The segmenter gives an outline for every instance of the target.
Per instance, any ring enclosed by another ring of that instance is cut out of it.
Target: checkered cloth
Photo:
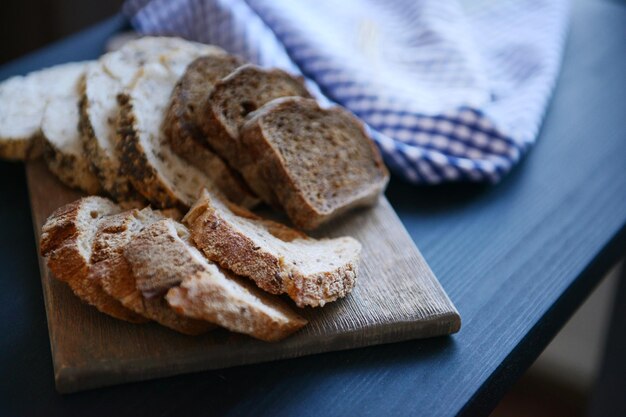
[[[176,35],[207,43],[216,44],[261,66],[282,68],[305,77],[310,88],[322,104],[337,103],[346,107],[365,122],[392,170],[410,182],[431,184],[454,181],[497,181],[515,165],[534,142],[558,73],[566,32],[568,9],[567,0],[296,0],[128,0],[123,9],[139,33]]]

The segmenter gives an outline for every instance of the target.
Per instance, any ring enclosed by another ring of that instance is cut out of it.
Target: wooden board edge
[[[188,363],[182,363],[167,369],[152,367],[150,363],[127,361],[118,361],[114,364],[107,362],[98,362],[78,368],[70,367],[58,367],[55,358],[55,383],[57,391],[62,394],[67,394],[127,383],[137,382],[220,369],[272,362],[278,360],[291,359],[318,354],[335,352],[434,337],[449,337],[460,330],[461,319],[458,313],[455,311],[435,316],[426,321],[399,323],[373,326],[368,330],[376,330],[370,334],[365,334],[363,330],[348,332],[329,338],[328,343],[323,346],[315,346],[312,337],[309,346],[287,352],[279,358],[268,353],[265,358],[244,359],[238,358],[224,358],[220,360],[213,359],[213,363],[220,363],[214,366],[210,362],[200,365],[193,363],[196,359],[190,358]],[[418,327],[425,333],[417,338],[410,334]],[[144,373],[138,374],[136,368],[142,368]],[[424,332],[425,327],[429,332]]]

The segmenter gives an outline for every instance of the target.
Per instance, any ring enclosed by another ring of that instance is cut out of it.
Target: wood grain
[[[302,313],[311,322],[302,331],[279,343],[266,343],[220,329],[200,338],[184,336],[154,324],[137,325],[115,320],[80,302],[64,284],[55,280],[41,258],[40,263],[57,390],[64,393],[120,383],[184,373],[274,360],[385,343],[450,334],[460,329],[460,317],[386,199],[382,198],[376,208],[357,210],[353,215],[330,224],[316,234],[320,236],[352,235],[364,245],[357,286],[349,297],[320,309],[305,308]],[[81,196],[63,186],[49,173],[41,161],[27,164],[27,174],[34,225],[37,237],[44,222],[54,209]]]

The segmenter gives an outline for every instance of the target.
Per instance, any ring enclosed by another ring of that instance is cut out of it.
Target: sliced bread
[[[205,105],[203,117],[200,118],[205,137],[212,149],[233,166],[237,166],[239,152],[238,145],[239,130],[248,114],[256,110],[272,99],[288,96],[294,96],[311,97],[304,85],[303,79],[292,76],[286,72],[278,69],[266,70],[253,65],[246,65],[239,68],[215,84]]]
[[[162,126],[171,93],[178,79],[177,75],[158,65],[145,65],[136,79],[132,87],[119,96],[120,110],[118,133],[118,143],[122,166],[122,172],[129,178],[136,189],[152,204],[157,207],[189,207],[197,198],[204,186],[216,190],[213,181],[202,172],[174,153],[165,138]]]
[[[233,56],[222,54],[214,54],[198,58],[191,63],[174,88],[164,122],[164,133],[173,151],[188,161],[210,178],[226,197],[235,203],[250,208],[260,201],[253,195],[238,173],[231,168],[207,146],[207,142],[199,125],[207,98],[215,83],[241,65],[241,61]]]
[[[25,76],[14,76],[0,83],[0,158],[15,160],[33,159],[41,155],[41,125],[47,102],[54,97],[67,95],[74,88],[76,76],[84,70],[84,63],[68,63],[33,72]]]
[[[99,226],[104,219],[121,211],[120,207],[107,199],[95,196],[83,198],[57,209],[47,220],[42,229],[40,244],[41,255],[47,258],[47,264],[55,277],[60,280],[66,282],[76,295],[85,302],[95,307],[102,312],[116,318],[132,322],[139,323],[146,321],[143,317],[124,307],[120,302],[103,291],[98,281],[89,278],[92,265],[91,259],[94,240]]]
[[[286,294],[295,301],[299,307],[310,306],[322,306],[326,303],[347,295],[356,283],[358,263],[361,247],[359,242],[349,237],[316,240],[275,222],[261,219],[246,210],[229,204],[205,190],[201,197],[188,213],[183,220],[190,228],[192,238],[197,247],[201,249],[208,258],[223,267],[239,275],[250,278],[261,288],[273,294]]]
[[[98,176],[104,189],[118,200],[137,199],[138,195],[127,178],[120,171],[120,161],[116,149],[118,105],[117,98],[132,82],[143,65],[150,64],[162,65],[168,70],[179,75],[183,73],[186,65],[198,56],[214,53],[222,53],[221,49],[176,38],[160,37],[145,37],[127,43],[119,50],[103,55],[98,63],[88,68],[82,88],[81,109],[81,128],[85,137],[84,148],[89,157],[94,171]]]
[[[378,149],[366,133],[360,121],[347,111],[339,107],[321,109],[315,100],[296,97],[273,100],[250,115],[240,132],[241,149],[238,168],[255,192],[267,202],[280,205],[294,224],[302,229],[313,229],[355,207],[373,205],[387,185],[389,176]]]
[[[187,318],[176,313],[165,301],[162,294],[144,297],[137,287],[136,278],[128,261],[124,256],[124,251],[134,239],[141,239],[141,230],[165,218],[162,213],[146,208],[142,210],[131,210],[111,216],[103,220],[95,236],[94,247],[92,258],[93,265],[91,269],[90,278],[100,283],[105,291],[111,296],[120,301],[122,305],[140,315],[169,328],[184,334],[195,335],[203,333],[215,326],[204,321]]]
[[[143,289],[145,297],[154,296],[167,290],[166,299],[173,308],[183,315],[209,321],[235,332],[243,333],[262,340],[271,341],[280,340],[305,325],[306,321],[277,298],[269,295],[220,269],[204,257],[189,241],[189,232],[183,225],[170,220],[163,220],[146,227],[133,239],[124,252],[137,279],[137,287]]]
[[[73,88],[65,95],[52,98],[47,103],[43,116],[41,127],[43,142],[43,155],[48,167],[62,182],[71,187],[80,189],[89,194],[98,194],[103,192],[97,177],[91,172],[88,160],[83,151],[81,134],[79,128],[79,112],[78,103],[80,98],[79,91],[79,83],[82,73],[76,73]]]

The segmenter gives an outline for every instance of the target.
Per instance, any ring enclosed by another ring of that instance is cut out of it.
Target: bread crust
[[[146,322],[144,318],[125,308],[115,299],[104,292],[98,282],[89,278],[91,266],[91,249],[92,239],[85,235],[92,233],[85,228],[96,228],[98,223],[106,216],[120,212],[120,208],[109,200],[99,197],[92,196],[83,198],[57,209],[48,219],[42,229],[40,244],[40,254],[47,258],[47,264],[54,276],[61,281],[66,282],[75,294],[83,301],[95,307],[100,311],[115,318],[135,323]]]
[[[43,147],[43,156],[49,170],[61,180],[65,184],[73,188],[77,188],[91,195],[102,194],[103,190],[97,177],[91,171],[88,162],[85,157],[63,152],[49,140],[45,139]]]
[[[126,94],[119,94],[118,99],[120,110],[118,124],[118,131],[120,156],[123,172],[130,180],[134,186],[146,199],[159,208],[177,207],[184,209],[186,205],[168,188],[160,181],[158,173],[148,160],[146,154],[147,150],[142,146],[136,126],[136,121],[130,96]]]
[[[26,138],[12,138],[4,137],[0,138],[0,159],[19,161],[35,160],[41,156],[43,151],[41,132],[38,132],[34,135]]]
[[[228,206],[219,203],[216,197],[205,191],[183,220],[189,227],[193,241],[209,259],[217,263],[224,268],[251,279],[261,288],[273,294],[286,294],[300,307],[308,306],[317,307],[346,296],[355,285],[358,271],[358,254],[361,245],[352,238],[342,238],[349,240],[349,244],[359,248],[353,256],[340,265],[329,267],[326,271],[310,274],[302,273],[298,267],[287,262],[284,256],[271,253],[265,248],[257,245],[251,237],[241,232],[228,221],[222,213]],[[297,231],[286,232],[290,228],[268,220],[261,221],[230,211],[235,215],[262,226],[269,233],[287,243],[301,237],[301,233]]]

